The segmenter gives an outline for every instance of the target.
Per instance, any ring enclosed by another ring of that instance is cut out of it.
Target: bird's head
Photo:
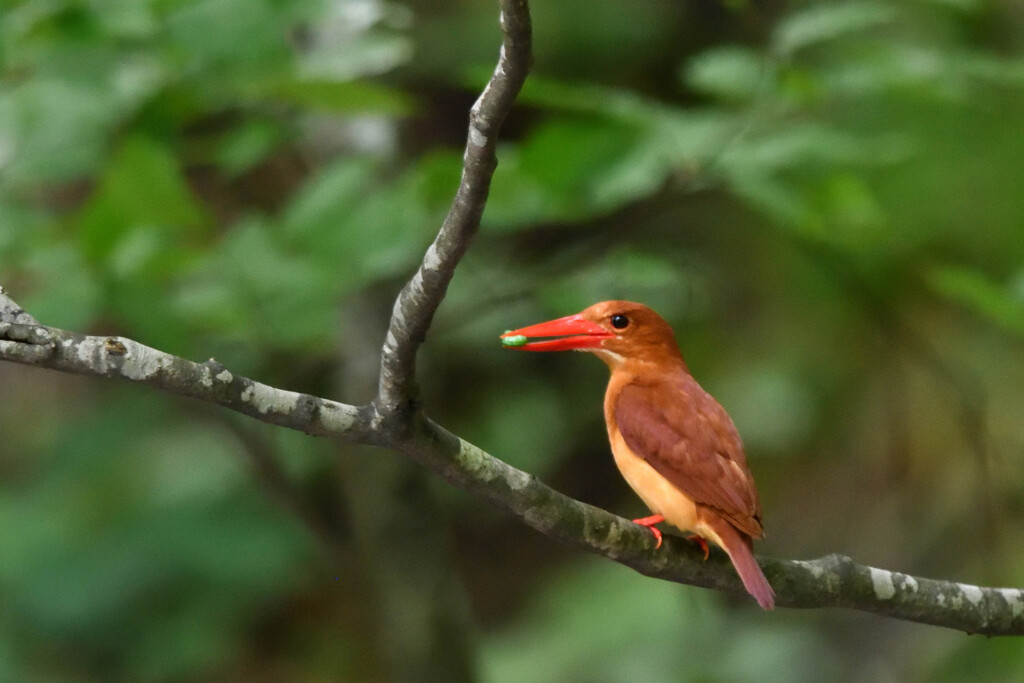
[[[671,326],[647,306],[627,301],[606,301],[594,305],[577,314],[507,332],[501,336],[504,346],[531,351],[549,351],[576,350],[592,352],[614,369],[626,360],[649,361],[682,360]]]

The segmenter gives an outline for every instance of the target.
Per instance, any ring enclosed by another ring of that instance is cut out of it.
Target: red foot
[[[655,515],[647,517],[631,520],[637,524],[646,527],[652,532],[656,539],[656,549],[660,548],[663,539],[661,531],[654,526],[655,525],[664,521],[664,517],[661,515]]]
[[[709,547],[705,539],[697,534],[692,534],[685,537],[690,541],[695,543],[700,546],[704,553],[704,560],[706,561],[709,556]]]

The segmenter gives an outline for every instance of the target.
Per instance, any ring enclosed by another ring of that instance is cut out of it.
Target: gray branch
[[[487,199],[492,177],[497,164],[496,151],[499,130],[526,78],[531,62],[531,24],[527,0],[501,0],[501,24],[503,40],[498,63],[492,76],[471,110],[461,180],[448,214],[436,238],[426,251],[422,264],[397,297],[382,352],[379,391],[375,404],[385,420],[399,411],[414,410],[418,392],[415,383],[415,356],[426,335],[434,314],[444,297],[457,265],[477,232]]]
[[[654,550],[651,534],[624,519],[556,492],[532,476],[505,463],[447,431],[417,411],[406,424],[370,425],[368,406],[357,407],[264,385],[233,373],[212,360],[200,365],[124,338],[85,336],[45,326],[0,323],[0,359],[73,373],[112,377],[148,384],[179,395],[215,403],[269,423],[316,435],[393,448],[411,457],[455,485],[505,509],[545,535],[578,548],[613,559],[647,576],[744,595],[744,589],[723,553],[715,551],[706,563],[691,543],[670,536],[660,550]],[[856,564],[848,558],[834,555],[812,561],[761,560],[765,573],[775,588],[780,607],[848,607],[881,615],[989,635],[1024,635],[1024,591],[1012,588],[989,588],[924,578]],[[0,311],[14,303],[0,294]]]
[[[0,322],[0,359],[76,374],[118,378],[148,385],[176,394],[223,406],[268,423],[293,429],[315,436],[333,436],[364,443],[374,443],[369,425],[369,410],[306,394],[275,388],[233,373],[213,359],[201,364],[166,353],[120,336],[88,336],[47,326]],[[0,293],[0,311],[16,305],[6,294]]]
[[[5,323],[13,323],[25,325],[38,325],[39,323],[34,317],[29,314],[15,302],[9,298],[4,287],[0,284],[0,324]]]
[[[359,407],[268,386],[235,374],[213,360],[201,364],[167,354],[122,337],[86,336],[38,324],[0,289],[0,360],[80,374],[116,378],[147,384],[178,395],[216,404],[268,423],[314,435],[385,447],[401,452],[457,486],[505,510],[547,536],[577,548],[601,555],[655,578],[745,595],[744,589],[723,552],[714,549],[708,562],[690,542],[670,536],[658,550],[649,532],[623,518],[558,493],[534,477],[499,460],[434,423],[416,405],[415,356],[456,267],[478,227],[494,168],[497,132],[527,74],[530,57],[530,23],[526,0],[502,0],[503,49],[498,67],[472,112],[463,175],[452,209],[417,272],[398,297],[382,354],[379,395],[372,404]],[[795,561],[766,558],[759,560],[776,592],[778,605],[798,608],[845,607],[895,618],[987,635],[1024,635],[1024,591],[1014,588],[989,588],[911,576],[857,564],[845,556],[831,555],[813,561]]]
[[[46,326],[0,323],[0,359],[78,374],[117,378],[150,385],[178,395],[220,405],[265,422],[315,435],[390,448],[407,455],[455,485],[506,510],[540,532],[563,543],[612,559],[651,577],[744,595],[745,591],[723,552],[715,550],[707,562],[692,543],[670,536],[657,551],[648,531],[625,519],[566,496],[445,430],[417,410],[406,420],[372,425],[372,406],[358,407],[272,387],[232,373],[214,360],[200,364],[153,349],[123,337],[86,336]],[[1014,588],[990,588],[912,576],[857,564],[845,556],[832,555],[809,562],[764,558],[760,562],[775,590],[779,607],[846,607],[895,618],[988,635],[1024,635],[1024,591]],[[0,294],[0,312],[17,306],[6,295]]]

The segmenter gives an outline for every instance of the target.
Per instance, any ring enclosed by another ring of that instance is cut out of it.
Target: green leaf
[[[742,101],[754,98],[761,89],[768,85],[773,75],[773,71],[761,55],[749,48],[737,46],[728,46],[707,51],[690,60],[686,66],[685,81],[694,89],[728,100]]]
[[[101,309],[102,291],[93,273],[82,260],[80,252],[67,242],[38,247],[32,251],[24,266],[40,284],[18,301],[42,323],[68,329],[86,329]]]
[[[569,83],[539,76],[531,76],[525,84],[517,101],[559,110],[568,113],[595,115],[632,123],[643,122],[676,111],[673,107],[643,97],[632,91],[587,83]]]
[[[232,176],[237,176],[245,172],[262,161],[274,152],[282,140],[283,134],[279,126],[269,121],[255,120],[245,122],[228,133],[220,140],[215,155],[218,164],[224,172]]]
[[[254,72],[264,76],[277,70],[283,70],[293,63],[293,52],[288,42],[286,7],[271,0],[202,0],[184,4],[168,17],[166,24],[171,43],[191,71],[206,72],[222,81],[230,77]],[[233,83],[234,88],[246,84]]]
[[[823,165],[875,164],[880,160],[875,151],[881,141],[867,141],[853,134],[832,126],[818,123],[800,123],[787,128],[766,132],[757,137],[738,140],[723,151],[720,159],[721,165],[731,170],[756,170],[760,172],[775,172],[785,169]],[[886,161],[887,157],[882,155],[881,160]]]
[[[817,189],[818,201],[829,218],[838,239],[848,246],[861,246],[876,243],[887,235],[888,220],[876,197],[862,177],[851,172],[841,172],[827,175]]]
[[[1024,337],[1024,296],[1012,294],[1011,290],[994,282],[982,272],[973,268],[962,266],[937,266],[930,269],[925,276],[926,281],[934,291],[974,312],[985,320],[1019,336]]]
[[[428,212],[444,216],[450,207],[455,192],[460,180],[462,169],[462,153],[449,149],[437,149],[421,157],[411,171],[411,180],[415,185],[419,198]],[[505,154],[503,150],[500,163],[505,163]]]
[[[440,218],[423,196],[421,178],[414,170],[388,183],[382,182],[372,161],[350,157],[330,165],[308,183],[284,213],[282,223],[289,242],[333,274],[335,291],[341,292],[377,279],[402,274],[419,259]]]
[[[168,228],[176,240],[197,235],[210,221],[201,205],[194,197],[179,168],[178,161],[167,147],[144,136],[136,135],[126,139],[114,157],[100,182],[96,193],[84,208],[79,219],[79,239],[86,254],[93,259],[105,259],[120,241],[136,228],[154,225]]]
[[[652,191],[663,181],[665,170],[662,160],[638,150],[638,143],[643,140],[643,131],[617,122],[592,118],[556,120],[543,124],[517,149],[503,149],[485,216],[490,226],[516,229],[540,221],[570,221],[608,211]]]
[[[730,173],[729,179],[732,190],[754,207],[760,210],[778,225],[798,229],[806,235],[821,239],[824,233],[824,218],[812,205],[803,189],[764,173],[743,171]]]
[[[565,311],[580,310],[602,299],[633,299],[643,301],[671,320],[684,315],[694,316],[708,307],[708,294],[704,274],[692,266],[680,264],[665,254],[648,249],[622,247],[611,251],[600,258],[570,270],[567,274],[539,287],[539,297],[551,311]]]
[[[270,348],[294,348],[323,347],[335,329],[335,300],[331,293],[337,289],[339,277],[309,254],[296,253],[285,244],[274,225],[252,217],[233,227],[217,252],[188,286],[189,296],[177,303],[225,304],[230,310],[208,309],[202,313],[209,320],[230,321],[242,317],[241,332],[255,345],[263,344]]]
[[[345,223],[352,207],[371,190],[374,173],[374,164],[367,159],[349,158],[340,160],[323,168],[314,176],[307,181],[283,213],[281,222],[284,233],[290,237],[311,243],[326,238],[328,234],[337,230],[339,225]]]
[[[9,187],[66,180],[92,172],[103,156],[106,136],[116,123],[117,105],[102,89],[80,84],[36,78],[17,86],[0,88],[0,175]]]
[[[638,137],[637,130],[596,120],[579,119],[575,120],[557,120],[540,126],[521,149],[521,169],[539,182],[556,190],[569,193],[585,188],[595,176],[602,174],[608,167],[624,157]],[[600,197],[591,197],[591,201],[600,201]]]
[[[150,1],[136,2],[94,3],[91,7],[98,22],[102,27],[107,35],[113,38],[124,40],[142,40],[155,36],[161,27],[153,6],[157,3]]]
[[[373,114],[399,116],[408,115],[413,109],[413,102],[411,97],[398,90],[367,81],[295,80],[291,80],[271,86],[268,93],[274,99],[308,108],[333,113],[356,114]]]
[[[44,235],[48,237],[53,231],[53,221],[47,216],[45,211],[28,206],[6,201],[0,196],[0,263],[9,264],[13,262],[14,254],[23,251],[31,251],[33,245],[43,243],[40,237]]]
[[[828,2],[816,4],[787,18],[777,26],[772,41],[773,50],[780,55],[788,55],[812,45],[824,42],[849,34],[879,27],[890,23],[898,16],[895,8],[887,4],[870,0],[856,0],[851,2],[841,3]]]

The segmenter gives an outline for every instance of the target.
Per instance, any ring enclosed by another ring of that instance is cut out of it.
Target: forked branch
[[[214,360],[200,364],[168,354],[125,338],[86,336],[39,324],[0,289],[0,360],[80,374],[119,378],[231,409],[261,421],[315,435],[386,447],[404,453],[460,488],[502,508],[549,537],[626,565],[650,577],[746,595],[723,553],[716,551],[706,563],[691,544],[671,537],[656,551],[651,534],[629,521],[566,496],[445,430],[425,416],[417,404],[414,361],[435,313],[445,295],[455,269],[478,229],[495,166],[497,133],[525,79],[530,63],[530,19],[526,0],[501,0],[503,44],[498,66],[471,113],[462,178],[450,211],[415,275],[398,296],[382,353],[378,396],[370,405],[358,407],[273,387],[235,374]],[[776,592],[779,607],[846,607],[896,618],[988,635],[1024,635],[1024,591],[1013,588],[986,588],[916,577],[852,563],[849,558],[834,555],[811,561],[760,560]]]

